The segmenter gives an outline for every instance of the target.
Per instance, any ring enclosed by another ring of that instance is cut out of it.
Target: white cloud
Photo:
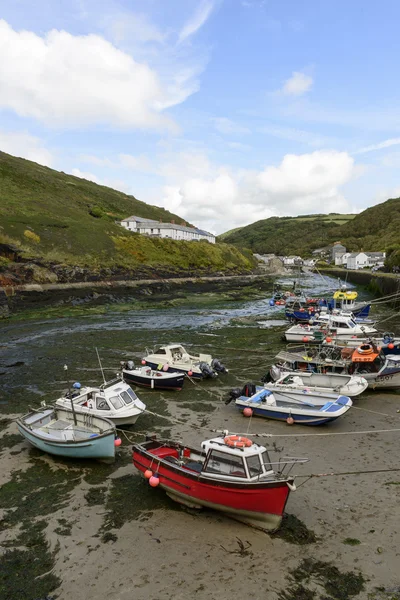
[[[171,176],[171,169],[165,170],[171,177],[163,191],[163,195],[159,204],[208,230],[220,233],[229,229],[273,216],[277,216],[332,212],[352,212],[352,208],[340,191],[340,187],[349,181],[356,172],[353,158],[345,152],[327,151],[317,151],[312,153],[299,155],[286,155],[278,166],[268,166],[262,171],[233,170],[212,165],[206,156],[197,155],[197,174],[193,176],[193,170],[186,172],[185,168],[186,162],[182,156]]]
[[[132,12],[114,14],[112,19],[108,16],[110,31],[114,40],[118,44],[126,40],[132,40],[136,43],[144,43],[153,42],[160,43],[164,42],[166,38],[166,34],[161,31],[155,24],[151,22],[145,14],[136,14]]]
[[[112,160],[108,158],[103,158],[93,155],[81,155],[80,160],[86,163],[89,163],[101,167],[116,169],[122,168],[135,171],[146,172],[154,172],[154,168],[149,158],[144,155],[135,156],[121,153],[117,155],[117,160]]]
[[[74,167],[70,173],[76,177],[91,181],[98,184],[103,185],[103,184],[97,176],[89,172],[83,172],[79,169]]]
[[[213,3],[208,0],[203,0],[200,4],[195,12],[191,17],[184,25],[179,34],[178,43],[182,42],[197,32],[205,23],[211,14],[213,7]]]
[[[400,138],[392,138],[379,143],[364,147],[355,152],[354,154],[361,154],[382,149],[383,149],[400,144]]]
[[[27,159],[46,166],[51,166],[53,161],[53,157],[50,151],[45,148],[42,140],[27,133],[17,132],[0,132],[0,150],[9,154]]]
[[[249,134],[250,130],[246,127],[240,125],[234,122],[227,118],[221,117],[219,118],[215,118],[213,119],[216,129],[221,133],[230,135],[231,134]]]
[[[310,146],[326,146],[334,141],[333,139],[326,136],[303,130],[296,128],[272,125],[270,125],[261,127],[260,132],[269,135],[282,139],[303,143],[304,143]]]
[[[313,78],[301,72],[293,72],[291,77],[285,81],[284,86],[283,84],[282,92],[286,95],[300,96],[310,90],[313,84]]]
[[[20,116],[34,118],[49,124],[68,126],[90,125],[96,123],[106,123],[120,127],[170,129],[176,127],[170,119],[160,113],[161,108],[182,102],[192,90],[186,88],[183,94],[171,96],[165,86],[161,84],[157,73],[148,66],[135,61],[131,56],[123,52],[98,35],[75,36],[63,31],[52,30],[43,37],[28,31],[15,32],[4,20],[0,20],[0,55],[8,59],[0,61],[0,107],[13,110]],[[176,82],[171,81],[172,86],[176,86]]]

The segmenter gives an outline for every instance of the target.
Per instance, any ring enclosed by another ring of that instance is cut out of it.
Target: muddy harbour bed
[[[399,431],[381,433],[377,431],[400,429],[400,392],[381,393],[368,390],[354,400],[354,408],[339,421],[316,429],[257,418],[244,419],[233,404],[224,405],[230,389],[260,380],[283,344],[280,340],[285,324],[282,308],[268,306],[273,282],[244,297],[230,289],[228,295],[192,293],[158,302],[68,306],[18,313],[18,317],[0,322],[0,463],[0,598],[6,600],[92,599],[129,600],[226,600],[238,597],[266,600],[400,600],[399,539],[400,508]],[[143,440],[147,432],[179,439],[193,446],[214,435],[215,428],[245,433],[249,427],[248,435],[267,432],[275,437],[254,440],[267,446],[273,459],[285,456],[309,457],[309,463],[296,467],[296,475],[351,472],[359,474],[296,479],[298,489],[290,496],[281,530],[272,534],[263,533],[210,510],[197,511],[185,509],[170,500],[162,490],[149,487],[132,466],[131,443]],[[72,381],[96,385],[101,382],[95,347],[110,378],[118,371],[121,360],[133,359],[138,364],[148,348],[177,341],[193,352],[206,352],[223,360],[230,372],[212,380],[186,382],[181,392],[134,389],[150,411],[169,418],[144,413],[134,426],[125,429],[116,462],[110,466],[95,462],[58,459],[32,448],[18,433],[14,419],[44,401],[53,402],[69,386],[62,367],[67,363]],[[305,284],[319,295],[326,291],[327,283],[310,275]],[[372,316],[383,318],[396,310],[379,307]],[[395,317],[390,322],[390,329],[400,333]],[[359,431],[366,434],[325,435]],[[386,471],[370,474],[359,471]]]

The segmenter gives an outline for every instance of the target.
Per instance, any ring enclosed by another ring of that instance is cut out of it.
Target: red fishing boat
[[[271,463],[267,450],[247,438],[231,435],[227,431],[225,436],[203,441],[200,450],[170,440],[157,440],[156,436],[147,436],[145,442],[133,445],[133,464],[148,480],[151,487],[161,486],[173,500],[192,508],[200,508],[205,507],[222,511],[232,518],[266,531],[273,531],[279,528],[290,491],[295,491],[294,476],[290,475],[293,465],[309,461],[307,459],[283,457],[278,463]]]

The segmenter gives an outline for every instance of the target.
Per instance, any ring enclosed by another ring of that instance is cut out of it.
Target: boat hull
[[[196,370],[191,367],[183,368],[185,367],[180,367],[180,368],[173,366],[169,365],[168,368],[167,373],[177,373],[181,374],[188,375],[188,372],[191,371],[191,373],[190,377],[196,379],[203,379],[204,377],[202,373],[201,372]],[[157,364],[152,362],[146,361],[146,365],[151,368],[153,369],[157,369],[158,367],[158,362]]]
[[[143,376],[124,370],[123,375],[125,381],[130,384],[133,384],[152,389],[173,390],[180,391],[183,387],[185,378],[185,374],[177,373],[175,377],[166,378],[162,376],[158,378],[157,377],[151,378]],[[165,373],[174,373],[169,370]]]
[[[302,321],[307,322],[311,319],[315,318],[315,312],[319,312],[315,310],[304,309],[302,310],[292,310],[288,307],[285,311],[285,315],[289,320]],[[355,307],[350,310],[357,319],[363,319],[368,318],[371,306],[370,304]],[[330,310],[338,307],[330,304],[328,306]]]
[[[299,424],[313,426],[317,426],[327,424],[334,421],[342,416],[343,413],[331,416],[325,414],[317,416],[317,415],[296,414],[295,409],[291,410],[282,408],[274,410],[267,408],[254,406],[250,404],[237,406],[241,412],[246,406],[251,408],[253,412],[253,416],[256,416],[274,420],[284,421],[286,422],[288,418],[292,418],[294,424]]]
[[[192,508],[210,508],[223,512],[228,516],[265,531],[273,531],[279,528],[290,491],[293,486],[293,478],[280,481],[269,481],[257,482],[249,484],[209,479],[196,472],[192,474],[187,471],[169,464],[155,456],[138,445],[133,445],[133,464],[142,474],[148,469],[156,471],[159,478],[159,485],[173,499]]]
[[[115,458],[115,436],[113,432],[109,434],[96,437],[96,438],[74,442],[60,442],[52,440],[47,440],[34,434],[21,424],[17,422],[18,429],[22,436],[31,444],[40,450],[47,453],[68,458],[91,459],[95,459],[107,462],[113,462]]]

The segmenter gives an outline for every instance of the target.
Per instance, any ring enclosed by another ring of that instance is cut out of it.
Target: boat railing
[[[122,378],[120,374],[118,374],[118,376],[111,380],[104,383],[100,385],[100,390],[104,390],[121,381]]]
[[[276,473],[280,474],[279,475],[288,477],[292,470],[295,465],[301,464],[309,462],[310,458],[298,457],[282,457],[276,462],[271,462],[263,463],[266,468],[271,467],[272,469],[277,465]]]

